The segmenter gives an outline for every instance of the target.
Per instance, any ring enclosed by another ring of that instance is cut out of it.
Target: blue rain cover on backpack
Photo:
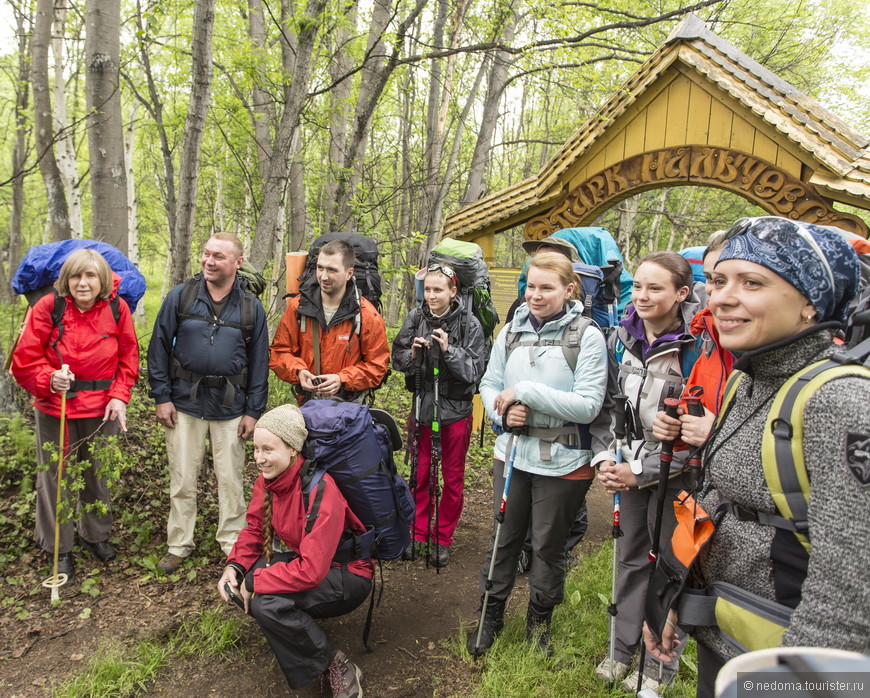
[[[604,274],[600,268],[592,265],[573,263],[572,267],[574,271],[581,279],[583,291],[583,315],[590,317],[602,331],[614,325],[614,319],[610,314],[604,294]]]
[[[110,244],[98,240],[69,239],[31,247],[26,253],[13,278],[11,284],[14,291],[19,294],[26,294],[31,304],[44,294],[44,289],[52,284],[59,276],[61,267],[71,253],[82,248],[94,249],[104,257],[112,270],[122,278],[118,293],[127,303],[132,314],[146,289],[145,278],[126,256]]]
[[[414,515],[414,504],[407,484],[397,472],[394,462],[390,436],[386,427],[373,421],[369,408],[365,405],[331,400],[309,400],[300,408],[309,434],[302,451],[307,463],[303,469],[303,491],[307,494],[312,492],[324,473],[328,472],[338,486],[353,513],[369,528],[374,529],[377,539],[373,555],[383,560],[398,558],[410,541],[410,524]]]
[[[554,232],[552,236],[568,241],[576,248],[583,263],[601,268],[610,266],[611,260],[617,260],[622,267],[620,274],[620,291],[617,305],[618,315],[617,320],[622,317],[626,306],[631,300],[633,279],[631,275],[624,267],[624,259],[613,237],[606,229],[599,227],[582,227],[580,228],[567,228]],[[526,264],[518,282],[519,295],[524,295],[526,284],[526,275],[528,264]],[[615,323],[609,321],[606,327]]]
[[[705,283],[706,281],[703,270],[703,258],[706,250],[706,246],[693,246],[679,251],[679,254],[685,258],[689,263],[692,269],[693,278],[695,282]]]

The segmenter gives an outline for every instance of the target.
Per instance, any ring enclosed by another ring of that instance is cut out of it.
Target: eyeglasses
[[[445,265],[437,263],[433,263],[427,267],[427,271],[430,272],[438,271],[442,273],[453,280],[454,284],[456,283],[456,276],[455,272],[452,267]]]
[[[776,243],[787,244],[792,243],[788,236],[795,233],[812,249],[820,261],[827,274],[832,288],[836,288],[833,272],[827,259],[813,236],[800,224],[783,218],[768,216],[762,217],[744,218],[737,220],[725,234],[726,241],[745,233],[749,233],[759,239]]]

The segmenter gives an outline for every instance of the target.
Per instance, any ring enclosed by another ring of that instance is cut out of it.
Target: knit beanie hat
[[[308,434],[303,416],[299,408],[294,404],[285,404],[263,414],[254,427],[264,429],[279,437],[291,448],[300,453]]]

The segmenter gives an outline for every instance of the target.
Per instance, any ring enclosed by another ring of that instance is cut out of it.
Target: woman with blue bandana
[[[712,696],[714,679],[723,662],[743,652],[770,646],[835,648],[870,653],[870,582],[867,578],[870,558],[870,370],[855,366],[842,373],[824,371],[829,380],[812,382],[796,400],[796,375],[842,351],[832,338],[845,319],[847,306],[859,286],[859,261],[852,247],[835,230],[773,216],[739,220],[731,229],[713,275],[714,289],[709,303],[724,348],[740,355],[722,412],[703,450],[704,480],[696,496],[697,504],[716,521],[716,529],[706,550],[695,560],[689,586],[667,621],[659,642],[645,629],[646,647],[660,660],[674,656],[673,629],[677,623],[691,631],[698,643],[699,673],[698,696]],[[702,599],[704,608],[690,611],[688,601]]]

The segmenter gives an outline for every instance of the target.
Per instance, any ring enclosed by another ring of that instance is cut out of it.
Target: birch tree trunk
[[[149,113],[157,130],[163,167],[164,187],[165,191],[164,204],[170,235],[170,243],[168,257],[171,263],[172,251],[172,236],[176,230],[177,208],[175,166],[163,114],[163,101],[157,89],[145,40],[147,33],[142,21],[143,12],[141,3],[137,1],[136,21],[138,44],[138,53],[143,70],[148,93],[148,98],[141,94],[137,88],[130,85],[136,97]]]
[[[513,62],[507,52],[495,51],[491,56],[491,66],[477,140],[472,158],[467,187],[461,206],[465,206],[479,199],[484,192],[486,168],[492,147],[492,142],[501,102],[507,82],[509,69]],[[501,36],[501,42],[509,45],[513,40],[516,32],[517,18],[512,1],[505,8]]]
[[[54,73],[54,116],[57,150],[57,161],[69,208],[70,228],[71,238],[83,238],[82,197],[77,168],[77,161],[73,139],[74,134],[69,127],[64,70],[64,38],[67,9],[65,5],[57,5],[54,10],[54,29],[51,41]]]
[[[126,255],[129,249],[126,174],[124,159],[123,123],[121,107],[119,75],[120,47],[120,0],[86,0],[86,29],[85,50],[86,72],[86,101],[88,112],[88,137],[92,203],[91,214],[91,226],[93,238],[110,243]]]
[[[177,219],[172,242],[172,285],[181,283],[189,276],[190,268],[192,238],[196,211],[199,160],[203,133],[211,99],[212,75],[212,40],[214,24],[214,0],[195,0],[193,34],[191,44],[192,56],[191,67],[192,77],[190,99],[184,131],[178,180],[179,184]]]
[[[0,302],[11,304],[14,298],[9,282],[19,265],[22,254],[21,246],[24,197],[24,182],[23,169],[25,165],[27,144],[27,136],[29,128],[28,120],[30,63],[28,48],[28,33],[25,28],[30,25],[30,18],[25,15],[21,7],[12,4],[16,25],[16,35],[18,42],[18,74],[15,83],[15,138],[11,156],[11,171],[14,177],[11,183],[11,203],[7,252],[8,267],[0,264]],[[12,380],[7,375],[4,379]]]
[[[275,244],[275,238],[280,236],[279,217],[283,212],[289,169],[289,160],[299,126],[299,118],[305,101],[312,68],[312,57],[314,42],[320,30],[322,13],[327,0],[308,0],[305,15],[298,23],[300,29],[296,43],[294,68],[291,81],[285,92],[286,98],[284,109],[276,134],[266,178],[263,183],[263,198],[254,238],[252,242],[250,260],[256,268],[263,269],[271,257]]]
[[[52,239],[61,240],[70,238],[70,227],[69,212],[62,179],[55,155],[55,138],[49,76],[49,63],[48,58],[54,7],[52,0],[37,0],[31,48],[31,78],[35,116],[34,127],[37,156],[47,196],[48,216]]]
[[[409,30],[416,21],[428,0],[416,0],[415,4],[397,28],[389,55],[378,61],[371,59],[367,61],[363,72],[354,120],[354,127],[344,154],[343,166],[339,172],[339,181],[336,193],[337,204],[336,227],[343,228],[352,225],[350,204],[356,192],[365,155],[372,117],[389,79],[398,64],[400,54]],[[373,9],[373,17],[369,33],[367,54],[386,55],[381,38],[394,12],[389,0],[376,0]]]

